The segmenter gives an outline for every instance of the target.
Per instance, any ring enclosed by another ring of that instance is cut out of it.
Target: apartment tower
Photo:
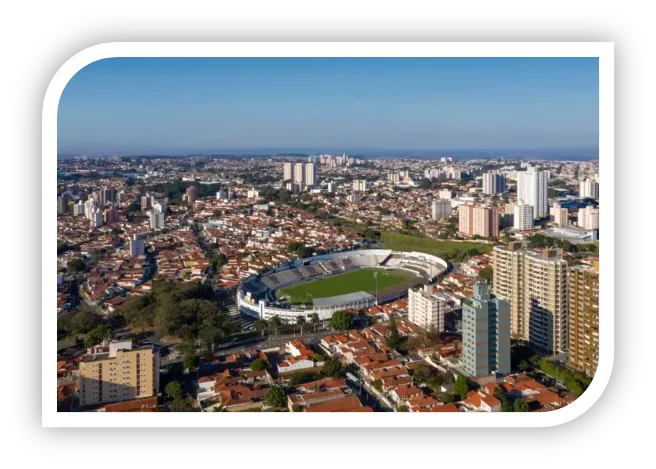
[[[599,263],[597,260],[593,267],[583,266],[571,267],[568,274],[569,322],[569,365],[573,368],[583,371],[589,376],[594,376],[597,368],[599,353]]]

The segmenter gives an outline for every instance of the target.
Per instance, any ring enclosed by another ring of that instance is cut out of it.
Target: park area
[[[491,251],[494,245],[485,243],[468,241],[457,241],[434,239],[395,233],[387,232],[383,232],[381,238],[384,248],[396,251],[416,251],[434,255],[449,260],[468,252],[475,255]]]
[[[294,304],[310,302],[314,299],[336,296],[362,291],[375,294],[376,290],[376,278],[373,273],[378,272],[377,286],[379,293],[390,287],[411,283],[415,278],[411,273],[372,268],[362,268],[354,271],[295,285],[278,291],[277,295],[279,299],[289,297],[288,302]]]

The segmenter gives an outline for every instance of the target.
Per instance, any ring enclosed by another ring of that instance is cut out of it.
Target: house
[[[396,403],[400,403],[405,401],[409,399],[423,396],[422,390],[412,385],[401,385],[403,386],[398,386],[391,391],[390,395]]]
[[[465,405],[470,406],[476,410],[484,412],[499,412],[501,409],[501,402],[496,398],[492,396],[481,394],[475,391],[469,391],[467,394],[467,398],[463,401]]]
[[[284,373],[306,369],[312,368],[315,366],[315,362],[311,359],[306,358],[302,358],[298,359],[291,356],[289,359],[281,361],[278,365],[278,373]]]
[[[421,412],[431,408],[443,405],[443,402],[439,399],[433,396],[417,396],[407,400],[407,404],[410,412]]]
[[[149,398],[126,401],[106,405],[103,410],[105,412],[156,412],[158,408],[157,399],[157,395]]]
[[[352,396],[347,396],[326,402],[309,405],[303,408],[305,412],[373,412],[373,409],[367,406],[363,406],[362,404],[356,396],[350,395]]]

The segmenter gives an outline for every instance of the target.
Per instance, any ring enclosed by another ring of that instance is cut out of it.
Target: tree
[[[427,382],[431,376],[431,371],[426,365],[420,364],[415,369],[413,375],[414,379],[418,384]]]
[[[324,375],[334,378],[339,378],[343,376],[345,372],[344,368],[340,360],[335,357],[327,359],[324,363],[322,371]]]
[[[184,396],[184,392],[181,383],[177,381],[172,381],[167,384],[165,388],[165,392],[168,397],[174,400],[178,399],[182,399]]]
[[[469,388],[466,379],[462,376],[459,375],[456,379],[456,381],[454,387],[454,394],[455,394],[459,395],[461,399],[465,398],[469,390]]]
[[[267,362],[263,359],[261,358],[257,358],[251,363],[250,368],[253,371],[260,371],[265,370],[268,366]]]
[[[285,394],[284,390],[278,386],[272,386],[269,390],[266,396],[265,400],[266,404],[270,407],[279,408],[284,407],[286,403]]]
[[[374,388],[379,391],[382,391],[383,387],[383,383],[381,379],[375,379],[373,383]]]
[[[507,399],[502,400],[501,411],[502,412],[513,412],[514,409],[512,400],[510,400],[506,398]]]
[[[190,370],[193,370],[197,368],[199,364],[199,358],[196,354],[195,352],[186,352],[183,357],[183,359],[184,367]]]
[[[487,280],[488,283],[492,283],[493,279],[493,268],[491,267],[486,267],[479,272],[478,276],[480,279]]]
[[[184,398],[177,398],[179,399],[174,399],[170,407],[171,412],[189,412],[192,408],[191,404],[188,399]]]
[[[296,324],[300,326],[300,330],[301,336],[303,333],[303,327],[306,323],[307,322],[305,316],[301,315],[298,315],[296,319]]]
[[[401,337],[396,326],[393,316],[390,321],[390,329],[391,331],[390,335],[386,340],[386,345],[391,348],[398,352],[403,353],[407,350],[407,340],[405,337]]]
[[[112,335],[112,329],[108,326],[102,325],[97,326],[89,332],[87,337],[84,342],[86,348],[92,347],[103,342],[105,340],[111,339]]]
[[[97,315],[85,309],[82,309],[74,311],[70,318],[70,325],[72,332],[79,333],[86,333],[90,331],[96,327],[100,322],[100,317]]]
[[[447,392],[441,392],[439,397],[442,402],[446,404],[454,402],[452,395]]]
[[[346,330],[350,328],[352,324],[353,317],[351,313],[347,311],[341,310],[334,313],[330,320],[330,325],[333,329],[338,330]]]
[[[314,379],[314,375],[302,371],[298,371],[291,374],[289,381],[289,386],[295,387],[299,385],[310,381]]]
[[[80,259],[73,259],[67,263],[67,266],[68,270],[75,273],[84,271],[86,267],[85,263]]]
[[[303,406],[302,406],[299,404],[294,404],[292,407],[292,411],[295,412],[303,412]]]
[[[311,322],[314,327],[314,331],[316,334],[316,325],[320,323],[320,319],[318,313],[313,313],[311,316]]]
[[[254,329],[257,331],[261,332],[261,336],[264,337],[265,334],[268,329],[269,326],[266,320],[263,320],[259,319],[261,320],[256,320],[253,324]]]
[[[538,356],[540,355],[534,354],[529,360],[529,361],[533,368],[538,369],[540,369],[540,364],[541,358]]]
[[[522,371],[526,371],[529,367],[530,366],[528,362],[526,360],[522,360],[519,365],[519,369]]]
[[[514,412],[528,412],[528,405],[524,400],[520,399],[516,399],[514,403],[513,408]]]
[[[406,405],[400,405],[396,407],[396,411],[399,412],[409,412],[409,407]]]
[[[324,355],[320,354],[315,354],[313,358],[314,361],[317,362],[322,362],[326,360],[326,358]]]
[[[274,336],[278,334],[282,326],[282,321],[279,316],[273,316],[269,321],[269,326],[273,329],[274,333]]]

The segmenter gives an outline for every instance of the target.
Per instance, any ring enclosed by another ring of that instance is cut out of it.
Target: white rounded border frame
[[[42,125],[42,283],[42,425],[46,427],[551,427],[571,421],[589,410],[601,396],[611,376],[614,354],[614,56],[614,44],[605,42],[503,43],[469,42],[465,43],[397,42],[310,42],[138,43],[104,43],[82,50],[61,66],[48,86],[43,104]],[[51,196],[56,193],[57,117],[59,100],[70,79],[87,64],[104,59],[121,57],[468,57],[599,57],[599,152],[600,170],[603,180],[600,185],[601,224],[604,240],[600,245],[600,352],[598,370],[590,386],[582,396],[570,405],[552,412],[522,413],[365,413],[220,413],[58,413],[56,409],[54,364],[52,353],[56,346],[54,305],[56,296],[56,286],[51,274],[56,257],[56,238],[55,211]]]

